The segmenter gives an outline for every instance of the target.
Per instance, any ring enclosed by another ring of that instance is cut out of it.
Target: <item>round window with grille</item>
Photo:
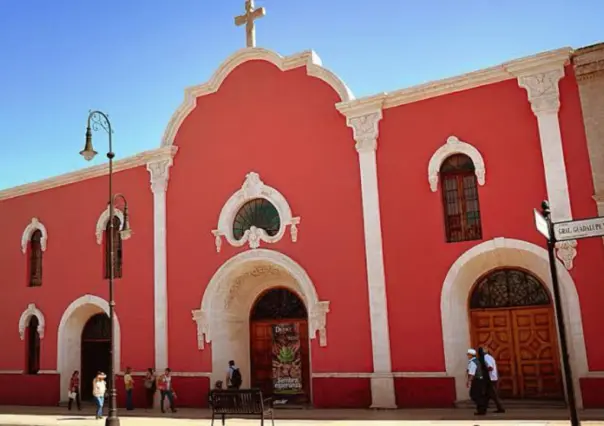
[[[253,226],[264,230],[269,236],[273,237],[279,232],[281,224],[278,209],[269,201],[263,198],[259,198],[250,201],[243,205],[236,214],[233,224],[233,235],[236,240],[240,240],[243,236],[245,232]]]

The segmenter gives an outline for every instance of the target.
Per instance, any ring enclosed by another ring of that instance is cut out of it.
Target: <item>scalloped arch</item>
[[[430,186],[432,192],[436,192],[438,188],[439,171],[442,164],[449,156],[456,154],[463,154],[468,156],[474,164],[476,177],[479,185],[483,186],[485,183],[485,165],[483,157],[477,149],[469,143],[461,141],[455,136],[450,136],[445,143],[434,153],[429,162],[428,169],[428,178]]]
[[[101,245],[103,241],[103,236],[109,219],[110,211],[109,205],[100,215],[97,221],[95,232],[97,244]],[[124,223],[124,216],[123,212],[119,209],[114,207],[114,216],[119,217],[120,222],[123,229]],[[123,240],[129,239],[131,235],[126,236],[121,238]]]
[[[36,305],[32,303],[28,305],[27,309],[21,314],[19,321],[19,331],[20,339],[23,340],[25,339],[25,331],[29,323],[29,321],[32,316],[36,316],[38,320],[38,325],[37,330],[41,339],[45,338],[44,337],[45,323],[45,318],[43,314]]]
[[[324,81],[338,93],[341,102],[355,100],[354,96],[348,87],[337,75],[323,67],[320,59],[314,51],[305,51],[288,57],[284,57],[266,48],[243,48],[236,52],[224,61],[212,76],[208,82],[185,89],[185,97],[182,103],[172,116],[167,126],[162,139],[161,147],[173,145],[177,131],[185,119],[195,107],[197,98],[203,96],[214,93],[218,90],[225,79],[236,67],[250,60],[263,60],[269,62],[278,67],[281,71],[285,71],[305,66],[308,75]]]

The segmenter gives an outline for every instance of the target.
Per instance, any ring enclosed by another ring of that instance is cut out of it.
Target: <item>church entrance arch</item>
[[[104,313],[98,313],[89,318],[85,325],[82,333],[81,346],[81,389],[82,399],[92,399],[92,382],[98,371],[102,371],[108,374],[110,365],[110,324],[109,317]],[[108,375],[107,380],[108,388],[110,388],[110,378]]]
[[[265,291],[255,300],[250,313],[250,326],[251,386],[262,390],[263,394],[279,399],[284,399],[296,404],[304,404],[310,402],[310,369],[307,310],[304,303],[298,295],[289,289],[277,287]]]
[[[503,268],[511,268],[528,271],[548,288],[549,294],[553,294],[547,249],[522,240],[503,238],[496,238],[477,245],[464,252],[451,266],[444,280],[441,295],[441,318],[446,374],[455,379],[456,401],[469,400],[466,384],[467,350],[472,344],[470,317],[468,313],[468,299],[476,282],[491,271]],[[588,373],[588,368],[579,297],[573,279],[562,263],[558,261],[557,268],[559,277],[562,306],[569,344],[570,361],[573,374],[573,385],[578,407],[582,408],[582,394],[579,380]]]
[[[469,297],[472,347],[486,347],[497,361],[499,380],[499,390],[501,398],[514,398],[559,399],[563,397],[562,382],[554,311],[550,294],[542,283],[531,273],[513,268],[504,268],[491,271],[477,281]]]
[[[89,387],[84,381],[89,379],[82,376],[83,368],[87,366],[81,362],[88,343],[82,341],[89,336],[98,335],[96,327],[103,323],[98,319],[92,320],[96,315],[104,315],[108,321],[109,306],[106,300],[94,295],[84,295],[71,303],[64,312],[61,318],[58,329],[57,354],[57,369],[60,375],[60,393],[61,401],[67,401],[69,381],[73,372],[79,370],[81,375],[81,391],[83,392]],[[114,335],[115,343],[113,356],[115,371],[120,372],[120,359],[121,341],[120,326],[117,314],[115,314]],[[90,327],[87,332],[87,324]],[[107,333],[106,329],[103,333]]]
[[[207,286],[202,298],[201,309],[193,311],[193,319],[197,324],[198,348],[204,351],[206,343],[211,343],[212,361],[212,383],[218,380],[224,381],[227,373],[229,360],[234,360],[240,369],[243,381],[242,388],[249,387],[260,379],[267,386],[267,377],[262,378],[260,370],[268,371],[267,360],[261,361],[261,366],[254,365],[254,372],[258,372],[259,377],[252,375],[252,351],[260,352],[261,343],[256,346],[252,346],[252,330],[268,333],[268,327],[257,325],[258,329],[253,329],[255,323],[267,314],[255,310],[257,306],[264,305],[264,295],[267,301],[280,291],[273,293],[276,289],[285,289],[291,295],[296,295],[306,311],[306,323],[303,318],[298,318],[300,326],[300,338],[308,350],[304,357],[308,360],[306,381],[303,386],[308,398],[312,400],[312,384],[310,380],[312,369],[312,343],[313,339],[319,346],[327,346],[326,321],[329,310],[329,302],[319,300],[315,287],[305,270],[296,262],[282,253],[267,249],[255,249],[237,254],[223,264],[214,275]],[[265,333],[263,345],[268,345],[269,336]],[[306,340],[303,336],[305,324],[308,330]]]

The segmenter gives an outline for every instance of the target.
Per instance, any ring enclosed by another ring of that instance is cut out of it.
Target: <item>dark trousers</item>
[[[496,381],[491,381],[488,387],[488,397],[495,402],[498,411],[504,411],[504,407],[503,406],[500,398],[498,394],[498,388],[497,390],[498,382]]]
[[[161,395],[160,403],[161,411],[165,413],[164,402],[166,397],[167,397],[169,402],[171,411],[176,411],[174,404],[174,401],[173,394],[172,390],[164,390],[160,391]]]
[[[487,380],[474,378],[471,383],[470,390],[470,396],[476,405],[476,414],[485,414],[488,408],[489,396],[487,387],[488,385]]]
[[[154,398],[156,390],[155,388],[146,388],[145,390],[146,398],[147,408],[152,409],[154,405]]]
[[[80,397],[79,390],[77,390],[74,392],[76,395],[75,400],[78,410],[81,410],[81,401]],[[72,408],[72,404],[74,400],[75,399],[70,398],[69,397],[68,404],[68,410],[71,410]]]
[[[126,409],[128,410],[132,410],[134,409],[133,404],[133,390],[131,389],[127,389],[126,392]]]

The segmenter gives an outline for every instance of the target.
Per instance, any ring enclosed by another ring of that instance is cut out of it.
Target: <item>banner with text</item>
[[[298,324],[277,324],[272,326],[273,335],[272,356],[272,372],[274,393],[279,394],[296,394],[303,393],[302,378],[302,367],[300,349],[300,337]]]

